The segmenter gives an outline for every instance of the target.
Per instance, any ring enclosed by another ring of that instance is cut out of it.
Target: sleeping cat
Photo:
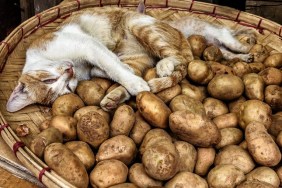
[[[26,62],[24,67],[18,84],[12,93],[7,103],[7,110],[11,112],[17,111],[28,105],[36,103],[47,105],[52,103],[58,96],[69,93],[74,92],[79,81],[89,79],[95,76],[109,78],[121,85],[105,96],[101,103],[101,107],[105,110],[110,110],[117,107],[117,105],[142,91],[150,91],[154,93],[175,85],[183,79],[187,73],[187,65],[193,58],[190,46],[185,37],[181,32],[165,23],[146,15],[117,8],[94,8],[89,10],[85,10],[77,12],[63,22],[57,31],[48,34],[32,43],[26,53]],[[224,33],[225,39],[224,44],[231,48],[232,50],[244,53],[248,52],[251,47],[242,44],[237,41],[233,44],[233,36]],[[159,77],[146,82],[142,78],[144,71],[155,66]],[[241,57],[249,56],[245,54]]]

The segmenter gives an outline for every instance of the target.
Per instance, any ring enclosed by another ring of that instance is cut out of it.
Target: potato
[[[240,143],[243,139],[243,134],[241,130],[237,128],[222,128],[224,129],[220,129],[221,139],[221,140],[216,146],[215,145],[216,149],[220,149],[224,147],[224,146],[231,145],[235,145]]]
[[[125,183],[127,178],[128,173],[128,169],[126,165],[120,161],[115,159],[111,159],[109,160],[105,160],[98,163],[91,172],[89,176],[90,180],[91,186],[95,188],[101,187],[107,187],[123,183]]]
[[[278,68],[269,67],[265,69],[260,72],[259,73],[259,74],[263,79],[266,85],[280,85],[282,82],[282,74],[281,70],[277,69]]]
[[[192,60],[189,64],[187,70],[188,74],[187,75],[188,78],[193,81],[200,84],[206,84],[213,78],[214,74],[210,68],[210,67],[208,64],[201,60]]]
[[[264,82],[262,78],[262,77],[257,74],[253,73],[249,73],[251,74],[245,74],[243,77],[243,81],[245,88],[245,95],[250,99],[255,99],[263,101],[264,99]]]
[[[265,65],[263,63],[259,63],[253,62],[255,63],[249,63],[249,67],[250,67],[252,73],[258,73],[263,70],[265,69]]]
[[[144,73],[143,78],[145,81],[148,81],[154,78],[158,78],[157,71],[156,73],[156,68],[151,68],[149,69]]]
[[[217,99],[224,100],[233,100],[240,97],[244,91],[244,85],[241,79],[237,76],[236,76],[228,74],[224,75],[216,75],[209,83],[207,88],[210,95],[215,98]]]
[[[239,120],[239,124],[241,128],[245,129],[248,124],[253,121],[257,121],[263,123],[267,130],[270,127],[271,123],[271,116],[272,112],[270,106],[263,102],[258,100],[248,100],[241,104],[240,109],[238,113]]]
[[[232,113],[236,113],[237,114],[239,112],[241,104],[242,104],[246,101],[245,97],[241,96],[241,97],[235,100],[228,103],[228,107],[230,112]]]
[[[213,187],[228,188],[234,188],[245,180],[246,177],[245,176],[243,172],[238,168],[233,165],[229,164],[221,164],[223,165],[218,165],[209,171],[207,178],[207,180],[209,187]]]
[[[176,188],[180,187],[191,188],[196,188],[194,187],[201,188],[208,188],[208,185],[205,179],[204,179],[198,175],[191,172],[183,171],[185,172],[180,172],[177,174],[170,180],[165,184],[165,188]]]
[[[219,100],[214,98],[208,97],[203,102],[204,108],[206,113],[208,117],[212,119],[216,117],[221,115],[226,114],[229,112],[226,104]]]
[[[265,89],[265,101],[272,109],[277,111],[282,110],[282,87],[277,85],[268,85]]]
[[[273,188],[275,187],[270,184],[263,182],[255,180],[251,180],[253,181],[246,181],[237,186],[237,188]]]
[[[238,124],[238,118],[236,114],[237,113],[229,113],[221,115],[220,115],[216,117],[212,120],[216,125],[219,129],[228,128],[236,128]]]
[[[149,122],[152,126],[160,128],[166,128],[168,125],[168,118],[171,112],[171,111],[162,100],[152,93],[147,91],[143,91],[138,94],[136,98],[137,106],[138,109],[145,120]]]
[[[79,82],[77,88],[76,87],[76,92],[86,105],[99,105],[101,101],[104,97],[105,95],[105,91],[101,86],[94,82],[90,80],[84,80]]]
[[[39,126],[39,130],[42,131],[50,127],[50,119],[47,119],[43,121]]]
[[[122,161],[124,164],[129,165],[133,160],[134,159],[137,152],[136,146],[132,139],[124,135],[117,135],[103,142],[100,146],[98,151],[96,155],[96,161],[99,162],[105,160],[112,159],[116,159]]]
[[[206,117],[206,116],[194,113],[191,112],[186,110],[181,110],[183,111],[177,111],[172,113],[169,117],[169,126],[172,132],[178,136],[181,140],[186,141],[194,145],[195,146],[206,147],[210,147],[211,145],[219,143],[220,139],[221,139],[219,130],[218,129],[214,123]]]
[[[206,113],[203,104],[201,102],[195,99],[188,97],[190,96],[184,95],[182,94],[177,96],[170,102],[169,106],[172,111],[173,112],[181,110],[187,110],[193,112],[193,113],[204,114]]]
[[[261,44],[256,44],[250,49],[249,53],[253,54],[254,56],[254,60],[253,60],[254,62],[263,63],[265,59],[269,56],[269,54],[266,48]]]
[[[220,61],[223,57],[223,55],[221,51],[217,46],[212,45],[208,47],[204,50],[203,55],[203,59],[206,61]]]
[[[63,139],[64,141],[68,141],[75,140],[77,136],[77,132],[76,130],[77,124],[77,120],[74,118],[70,116],[61,115],[57,115],[52,117],[50,123],[50,127],[53,127],[58,129],[63,135]]]
[[[45,148],[44,156],[44,160],[48,166],[58,174],[70,183],[77,187],[82,188],[87,188],[88,186],[89,180],[87,172],[83,164],[75,154],[64,145],[60,143],[52,143]]]
[[[282,185],[282,166],[278,167],[278,169],[276,171],[277,174],[280,180],[280,185]]]
[[[110,124],[110,133],[111,137],[119,135],[124,135],[128,136],[135,122],[135,114],[133,109],[128,105],[122,105],[118,107],[114,113],[113,118]]]
[[[257,163],[266,166],[274,166],[278,164],[280,162],[281,158],[281,153],[278,147],[272,138],[268,133],[265,127],[265,125],[260,122],[252,122],[247,125],[245,132],[245,138],[247,142],[249,152]]]
[[[90,111],[81,117],[77,125],[77,132],[79,140],[83,141],[89,144],[94,148],[98,148],[100,144],[104,142],[105,140],[109,138],[109,126],[107,122],[103,116],[96,112],[92,111]]]
[[[61,132],[57,129],[53,127],[50,127],[44,130],[40,133],[32,140],[30,145],[30,149],[34,154],[40,158],[42,158],[46,147],[47,146],[52,143],[59,142],[57,143],[62,143],[63,141],[63,136]]]
[[[129,183],[122,183],[120,184],[114,185],[107,188],[138,188],[135,184]]]
[[[224,65],[220,63],[213,61],[207,61],[207,63],[210,67],[212,71],[215,75],[228,74],[234,75],[235,74],[232,68],[226,65]]]
[[[145,152],[143,153],[142,160],[143,165],[146,172],[149,176],[157,180],[161,180],[161,181],[170,179],[171,178],[178,172],[179,168],[179,155],[173,143],[167,140],[163,140],[162,142],[158,142],[146,148]]]
[[[239,145],[241,148],[247,150],[248,148],[247,149],[247,144],[246,140],[243,140]]]
[[[161,91],[155,94],[163,101],[163,102],[168,103],[175,97],[180,94],[181,94],[181,86],[178,84],[174,86]]]
[[[138,110],[135,114],[136,119],[132,129],[129,136],[135,143],[136,145],[140,145],[142,143],[143,139],[148,131],[151,130],[151,126],[144,120],[139,111]]]
[[[217,155],[215,159],[215,163],[213,164],[218,165],[229,164],[233,165],[239,169],[246,174],[253,170],[255,166],[255,164],[252,158],[248,152],[239,146],[235,145],[231,145],[224,147]]]
[[[273,115],[272,116],[272,122],[268,131],[269,131],[270,134],[276,137],[277,137],[280,131],[282,131],[282,114],[277,113]]]
[[[206,40],[203,36],[199,35],[198,35],[192,34],[194,35],[190,35],[187,39],[191,47],[192,52],[194,56],[201,57],[203,53],[207,46],[207,42]]]
[[[82,141],[73,141],[65,143],[65,146],[73,152],[80,160],[84,165],[87,171],[89,171],[94,166],[95,162],[95,156],[92,150],[88,144]]]
[[[194,146],[186,142],[182,141],[175,141],[174,144],[178,153],[179,153],[179,171],[184,171],[193,172],[196,163],[197,157],[197,152]]]
[[[210,167],[214,162],[215,157],[216,153],[215,149],[210,147],[211,148],[202,148],[198,147],[197,150],[197,161],[195,167],[195,173],[201,176],[205,176],[207,174]]]
[[[145,188],[149,187],[162,186],[162,181],[159,181],[152,178],[146,174],[144,167],[142,163],[136,163],[132,165],[129,170],[129,175],[128,177],[130,182],[131,182],[140,187],[144,187]]]
[[[188,96],[189,97],[202,102],[206,96],[206,91],[200,87],[195,86],[191,84],[190,83],[185,81],[186,82],[181,82],[181,87],[182,91],[181,93]]]
[[[276,139],[277,146],[278,145],[281,149],[282,147],[282,132],[281,130]]]
[[[247,181],[258,180],[258,181],[268,183],[274,186],[275,187],[279,187],[280,183],[280,180],[278,176],[274,170],[268,167],[258,167],[256,168],[246,175],[246,177]]]
[[[66,94],[58,97],[54,102],[52,105],[52,114],[53,116],[60,115],[65,115],[72,116],[76,110],[77,110],[83,107],[84,105],[84,103],[78,95],[71,93],[70,94]]]
[[[74,113],[74,118],[76,118],[78,120],[85,114],[90,111],[94,111],[98,113],[104,117],[109,124],[110,122],[110,117],[109,113],[105,111],[101,108],[98,106],[86,106],[84,107],[83,107],[78,110]]]
[[[266,67],[270,67],[281,68],[282,66],[282,53],[274,53],[276,54],[272,54],[265,59],[264,64]]]
[[[240,62],[235,63],[232,67],[233,71],[234,72],[236,76],[241,77],[242,77],[246,74],[251,73],[252,71],[249,64],[248,63],[239,61]]]
[[[96,77],[92,78],[91,81],[95,82],[97,84],[102,87],[105,92],[112,84],[113,86],[113,82],[107,79]]]

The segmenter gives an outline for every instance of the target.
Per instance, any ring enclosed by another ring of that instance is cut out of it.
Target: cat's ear
[[[19,83],[13,91],[7,103],[6,107],[7,111],[12,112],[18,111],[19,110],[33,103],[34,103],[28,96],[28,95],[27,91],[24,91],[24,84],[20,83]]]
[[[140,1],[137,8],[137,12],[144,14],[146,10],[146,8],[144,2],[141,0]]]

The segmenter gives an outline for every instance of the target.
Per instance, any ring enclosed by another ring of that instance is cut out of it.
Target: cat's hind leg
[[[245,54],[239,53],[241,54],[236,54],[227,50],[227,49],[223,47],[219,47],[219,48],[221,51],[223,55],[223,58],[227,60],[231,60],[237,58],[242,60],[248,63],[252,62],[254,57],[253,58],[253,54]]]

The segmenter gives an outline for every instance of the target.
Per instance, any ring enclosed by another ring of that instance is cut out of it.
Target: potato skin
[[[193,145],[188,143],[189,142],[181,141],[175,141],[174,144],[176,148],[178,153],[179,153],[179,171],[184,171],[193,172],[196,163],[197,157],[197,152],[194,146]]]
[[[171,111],[162,100],[152,93],[147,91],[143,91],[138,94],[136,98],[137,106],[137,107],[141,114],[152,126],[160,128],[166,128],[168,125],[168,118],[171,112]]]
[[[276,111],[282,110],[282,87],[277,85],[268,85],[265,89],[265,102],[270,105],[271,108]]]
[[[206,113],[208,117],[212,119],[216,117],[221,115],[226,114],[229,112],[226,104],[220,100],[211,97],[207,97],[203,102],[204,108]]]
[[[120,161],[115,159],[111,159],[109,160],[105,160],[98,163],[91,172],[89,176],[90,180],[91,186],[95,188],[103,187],[107,187],[123,183],[125,183],[127,178],[128,173],[128,169],[126,165]]]
[[[263,63],[259,63],[253,62],[255,63],[249,63],[249,67],[250,67],[252,73],[258,73],[263,70],[265,69],[265,65]]]
[[[221,141],[215,146],[217,150],[218,149],[222,148],[228,145],[235,145],[240,143],[243,139],[243,133],[240,129],[236,128],[222,128],[224,129],[220,129],[221,139]]]
[[[240,77],[240,78],[244,76],[244,75],[252,72],[251,68],[249,64],[245,62],[241,62],[241,61],[236,63],[232,66],[233,72],[234,72],[236,76]]]
[[[187,83],[186,81],[181,83],[182,94],[189,96],[189,97],[197,100],[202,102],[206,97],[206,91],[202,88],[201,87],[190,84],[187,80]]]
[[[50,122],[50,126],[58,129],[63,135],[63,140],[66,141],[71,141],[76,139],[77,135],[76,126],[77,128],[77,120],[74,118],[70,116],[59,115],[57,116],[53,116]]]
[[[202,148],[198,147],[197,150],[197,161],[195,167],[195,173],[201,176],[205,176],[207,174],[210,167],[214,162],[215,157],[216,153],[215,149],[211,147],[209,148]]]
[[[74,114],[74,118],[76,118],[78,120],[85,114],[90,111],[94,111],[98,113],[104,117],[109,124],[110,122],[110,117],[109,113],[105,111],[101,108],[98,106],[85,106],[77,110]]]
[[[269,56],[269,54],[266,48],[264,48],[266,47],[260,44],[256,44],[250,49],[249,53],[253,54],[254,56],[254,60],[252,61],[256,62],[263,63],[265,59]]]
[[[277,146],[278,145],[281,149],[282,147],[282,132],[281,130],[276,139]]]
[[[203,53],[207,46],[207,42],[205,38],[203,36],[199,35],[198,35],[192,34],[194,35],[189,36],[187,39],[191,47],[192,52],[194,56],[201,57]]]
[[[247,142],[249,152],[257,163],[266,166],[274,166],[278,164],[280,162],[281,158],[281,153],[278,147],[272,138],[268,133],[263,123],[257,122],[252,122],[247,125],[245,132],[245,138]]]
[[[123,183],[115,185],[108,187],[109,188],[140,188],[135,185],[136,184],[131,183]]]
[[[269,67],[265,69],[260,72],[259,73],[259,74],[263,79],[266,85],[280,85],[282,82],[282,74],[281,70],[277,69],[278,68]]]
[[[273,54],[269,56],[265,59],[264,64],[266,67],[270,67],[281,68],[282,66],[282,53],[277,53]]]
[[[88,175],[85,168],[83,164],[75,154],[65,146],[61,143],[52,143],[46,147],[44,154],[44,160],[49,167],[54,170],[57,174],[61,176],[69,182],[74,185],[80,188],[87,188],[88,186],[89,180]]]
[[[211,70],[208,64],[201,60],[192,60],[189,64],[187,70],[188,74],[187,75],[188,78],[193,81],[200,84],[206,84],[213,78],[214,74]]]
[[[243,81],[245,88],[245,92],[246,96],[250,99],[255,99],[263,101],[264,99],[264,82],[262,78],[262,77],[257,74],[253,73],[248,74],[244,75],[243,80]]]
[[[180,172],[177,174],[170,180],[165,184],[165,188],[176,188],[180,187],[191,188],[196,188],[194,187],[201,188],[208,188],[208,185],[205,179],[204,179],[198,175],[191,172],[183,171],[185,172]]]
[[[220,115],[214,118],[213,121],[219,129],[228,128],[236,128],[238,124],[238,118],[236,114],[237,113],[228,113],[226,114]]]
[[[161,91],[156,94],[160,99],[166,103],[168,103],[175,97],[181,93],[181,86],[178,84],[174,86]]]
[[[263,182],[255,180],[251,180],[253,181],[246,181],[237,186],[237,188],[276,188],[270,184]]]
[[[280,183],[280,180],[278,176],[274,170],[268,167],[258,167],[256,168],[246,175],[247,181],[257,180],[263,182],[268,183],[274,186],[275,187],[279,187]]]
[[[205,61],[217,61],[217,62],[221,60],[223,57],[221,50],[216,46],[212,45],[208,47],[204,50],[203,55],[203,57]]]

